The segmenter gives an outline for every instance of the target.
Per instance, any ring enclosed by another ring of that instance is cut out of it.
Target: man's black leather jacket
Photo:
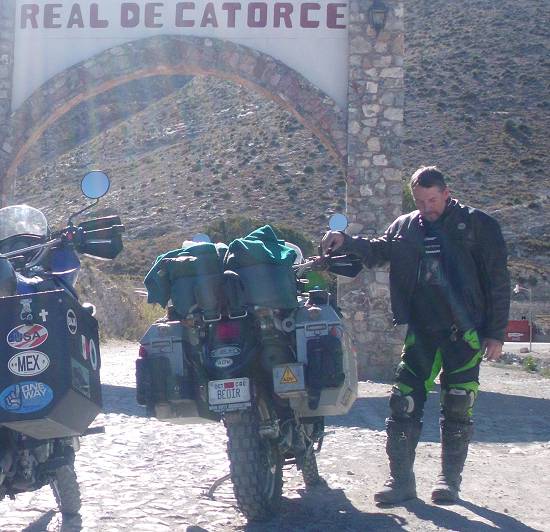
[[[451,200],[439,220],[446,273],[452,292],[450,303],[456,324],[460,330],[476,328],[482,337],[503,341],[508,320],[510,300],[510,282],[507,266],[507,250],[498,222],[484,212]],[[345,241],[341,250],[361,257],[365,266],[371,268],[390,262],[390,281],[391,301],[395,324],[415,323],[411,312],[411,299],[416,287],[419,264],[423,252],[425,228],[418,210],[396,218],[380,238],[369,239],[345,235]]]

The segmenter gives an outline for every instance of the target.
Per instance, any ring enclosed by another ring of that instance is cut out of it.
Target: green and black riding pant
[[[427,395],[433,389],[435,380],[439,374],[441,387],[441,409],[442,419],[464,423],[470,422],[473,405],[478,393],[479,385],[479,369],[483,354],[481,341],[476,330],[459,331],[454,327],[449,330],[439,331],[416,330],[409,326],[404,344],[402,358],[395,375],[395,383],[390,400],[392,418],[396,420],[403,419],[421,420]]]

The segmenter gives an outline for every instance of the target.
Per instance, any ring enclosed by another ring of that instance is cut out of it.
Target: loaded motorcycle
[[[72,219],[96,205],[109,188],[109,178],[103,172],[96,171],[86,174],[81,183],[82,193],[94,202],[70,216],[68,226],[52,233],[43,212],[27,205],[14,205],[0,209],[0,358],[3,370],[0,374],[0,500],[7,496],[13,499],[16,494],[35,490],[49,484],[62,514],[76,514],[81,506],[80,493],[74,467],[75,452],[79,450],[79,436],[98,431],[88,428],[101,409],[100,358],[97,320],[93,317],[96,308],[88,303],[80,304],[74,288],[80,266],[79,253],[105,259],[115,258],[122,249],[121,233],[124,229],[118,216],[91,219],[74,226]]]
[[[136,362],[137,400],[154,417],[179,423],[222,420],[227,430],[230,474],[238,507],[249,520],[265,520],[277,512],[281,500],[284,465],[294,464],[301,470],[306,488],[320,481],[316,458],[324,440],[324,416],[345,414],[357,397],[357,370],[354,355],[344,341],[342,318],[328,291],[319,289],[303,290],[307,282],[300,278],[308,271],[318,269],[354,277],[362,267],[356,257],[318,257],[305,261],[298,246],[278,240],[270,226],[264,226],[244,238],[234,240],[230,245],[190,242],[159,257],[145,279],[149,301],[169,306],[167,316],[150,327],[140,342],[139,357]]]

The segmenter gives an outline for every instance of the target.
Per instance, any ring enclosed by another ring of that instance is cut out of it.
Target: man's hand
[[[498,361],[502,354],[502,350],[503,342],[495,339],[488,338],[484,340],[483,348],[485,351],[485,358],[489,361]]]
[[[321,247],[323,255],[328,254],[335,251],[343,245],[344,241],[344,234],[338,231],[328,231],[324,236],[321,242]]]

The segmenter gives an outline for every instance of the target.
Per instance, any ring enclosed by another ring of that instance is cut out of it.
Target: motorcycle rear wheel
[[[313,446],[311,446],[306,452],[304,460],[302,467],[302,474],[303,478],[306,488],[312,487],[319,484],[321,480],[319,473],[315,454],[313,450]]]
[[[60,511],[66,515],[73,515],[78,513],[81,507],[81,499],[80,490],[75,471],[73,465],[65,465],[58,468],[55,472],[55,478],[49,483],[52,490]]]
[[[255,412],[247,410],[233,413],[226,415],[225,421],[228,437],[228,455],[230,462],[230,471],[235,495],[239,508],[249,521],[265,521],[278,512],[281,502],[283,478],[282,467],[282,457],[276,441],[259,435],[259,422],[268,420],[270,413],[267,404],[260,400]]]

